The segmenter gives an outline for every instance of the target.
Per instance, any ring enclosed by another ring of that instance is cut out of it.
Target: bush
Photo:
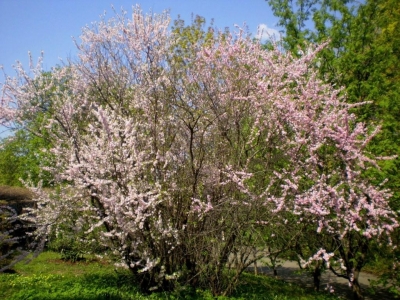
[[[107,250],[107,249],[98,238],[98,237],[103,228],[97,228],[90,230],[91,225],[90,221],[93,216],[90,212],[84,211],[80,211],[80,209],[76,209],[62,220],[57,228],[52,228],[52,229],[48,237],[47,249],[60,253],[63,259],[69,261],[76,261],[83,260],[85,254],[104,254]],[[60,202],[60,204],[65,197],[68,197],[68,189],[61,192],[60,188],[52,191],[52,195],[56,195]],[[76,207],[79,207],[85,200],[83,196],[82,198],[77,200]]]
[[[15,210],[9,206],[7,206],[5,201],[0,201],[0,272],[7,270],[18,256],[22,253],[19,242],[20,237],[16,234],[22,226],[18,220],[17,214]]]
[[[35,203],[32,199],[33,195],[31,191],[25,188],[8,186],[0,186],[0,271],[4,271],[10,268],[16,262],[25,257],[28,253],[27,249],[30,242],[27,233],[34,230],[33,226],[19,217],[27,208],[33,208]]]
[[[13,201],[31,200],[33,195],[31,191],[29,189],[20,187],[10,186],[0,186],[0,200]]]

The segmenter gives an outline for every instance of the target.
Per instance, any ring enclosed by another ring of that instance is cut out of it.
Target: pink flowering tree
[[[61,188],[52,194],[34,187],[39,208],[26,217],[35,219],[38,236],[45,236],[77,210],[83,215],[79,221],[91,224],[89,232],[99,231],[99,239],[113,251],[122,265],[128,268],[140,278],[144,289],[173,288],[176,282],[210,288],[214,294],[227,294],[236,286],[243,271],[265,252],[254,251],[255,246],[267,248],[273,237],[289,226],[301,228],[314,228],[315,235],[325,238],[306,263],[322,260],[327,264],[344,263],[344,274],[352,286],[358,287],[357,278],[363,260],[358,255],[370,241],[389,237],[397,222],[387,203],[391,193],[370,184],[362,175],[363,168],[377,167],[374,159],[363,150],[376,131],[363,124],[357,124],[339,91],[320,81],[313,66],[314,55],[324,46],[313,49],[297,59],[276,49],[267,52],[239,27],[236,33],[197,30],[196,26],[169,31],[169,14],[145,15],[136,7],[130,19],[125,13],[83,29],[77,60],[62,68],[54,69],[51,76],[43,76],[39,64],[30,76],[21,68],[16,69],[21,77],[7,80],[2,87],[0,120],[4,122],[22,122],[27,112],[34,114],[43,108],[30,100],[48,97],[51,90],[52,112],[41,122],[52,142],[51,152],[57,159],[50,169]],[[288,241],[295,243],[302,231],[298,230],[287,236]],[[267,231],[271,239],[264,238]]]

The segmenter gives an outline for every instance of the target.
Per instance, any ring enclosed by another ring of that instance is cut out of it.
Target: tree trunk
[[[321,279],[321,269],[320,262],[318,261],[316,266],[313,272],[314,285],[314,289],[315,291],[319,291]]]
[[[358,270],[354,270],[353,274],[354,276],[352,284],[353,299],[356,300],[363,300],[364,298],[361,291],[361,287],[360,287],[358,279],[359,279],[359,275],[360,271]]]

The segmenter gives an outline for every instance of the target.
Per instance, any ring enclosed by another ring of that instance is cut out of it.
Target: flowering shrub
[[[346,273],[351,283],[356,283],[359,267],[353,248],[361,249],[371,239],[388,238],[397,224],[394,214],[387,204],[390,192],[371,185],[360,173],[363,169],[377,166],[374,158],[364,151],[366,145],[378,130],[356,122],[339,91],[320,81],[313,67],[313,58],[325,45],[313,48],[297,59],[276,49],[266,51],[239,27],[235,33],[207,31],[203,32],[195,29],[169,31],[169,14],[145,15],[136,7],[130,20],[124,13],[108,21],[104,20],[83,30],[77,61],[53,71],[51,76],[42,76],[40,64],[32,69],[33,79],[18,65],[19,79],[7,79],[2,89],[0,120],[4,122],[23,122],[24,117],[42,109],[33,99],[48,97],[51,90],[52,113],[43,118],[43,125],[53,142],[51,153],[58,159],[50,170],[63,190],[57,198],[35,187],[37,208],[31,216],[38,225],[37,236],[46,236],[52,226],[58,226],[78,209],[91,225],[88,233],[102,226],[101,239],[120,259],[122,264],[140,277],[143,289],[173,288],[175,282],[208,287],[216,294],[227,293],[233,289],[244,269],[259,257],[254,255],[254,245],[266,246],[288,226],[295,229],[290,235],[300,235],[303,229],[312,227],[316,235],[323,236],[323,243],[308,260],[346,260]],[[271,239],[264,239],[266,230]]]

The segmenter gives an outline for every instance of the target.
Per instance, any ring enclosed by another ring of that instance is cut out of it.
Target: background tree
[[[5,138],[1,141],[0,156],[0,185],[17,186],[23,186],[25,182],[30,180],[37,183],[42,180],[44,186],[49,186],[51,179],[50,174],[43,169],[49,162],[49,157],[45,151],[49,146],[47,140],[41,137],[31,133],[25,129],[19,129],[13,136]]]
[[[398,1],[367,1],[363,3],[356,1],[330,1],[308,0],[302,1],[272,0],[268,2],[273,10],[275,15],[280,18],[279,25],[283,27],[285,34],[283,39],[287,49],[300,55],[299,49],[304,49],[308,43],[319,43],[329,40],[329,46],[319,54],[318,66],[321,78],[335,85],[345,87],[348,102],[355,103],[369,101],[373,104],[359,107],[355,110],[358,120],[369,124],[382,125],[382,131],[376,137],[369,146],[375,155],[389,156],[399,154],[399,124],[398,120],[400,99],[399,94],[400,86],[398,82],[399,72],[394,66],[398,65],[400,57],[398,28],[399,24],[399,6]],[[391,204],[394,209],[399,209],[399,158],[391,161],[386,161],[381,164],[382,172],[373,174],[377,183],[385,178],[390,179],[385,185],[392,189],[394,193]]]
[[[41,180],[43,186],[49,186],[52,180],[50,173],[45,171],[45,166],[52,164],[51,160],[52,158],[48,150],[51,145],[51,141],[48,136],[47,129],[42,126],[52,114],[52,98],[55,97],[54,93],[55,89],[46,89],[47,82],[54,81],[50,72],[42,72],[42,74],[36,74],[37,80],[31,83],[31,89],[35,91],[28,102],[30,107],[21,107],[23,112],[17,119],[13,118],[8,114],[12,112],[6,108],[3,109],[1,123],[12,131],[12,135],[1,140],[0,153],[0,184],[15,186],[23,186],[23,181],[31,181],[36,184]],[[65,78],[57,83],[61,90]],[[16,68],[23,72],[22,65],[18,64]],[[29,74],[25,73],[20,73],[24,78],[28,78]],[[32,57],[30,64],[33,69]],[[4,77],[11,81],[12,79],[6,76]],[[0,84],[3,90],[5,87]],[[35,110],[30,108],[35,106]]]
[[[400,113],[400,85],[398,79],[400,74],[398,69],[392,68],[400,62],[400,50],[399,45],[400,37],[398,32],[399,26],[399,11],[400,7],[398,1],[367,1],[365,5],[361,6],[357,15],[354,20],[354,24],[347,43],[345,52],[340,59],[340,69],[343,75],[342,83],[346,88],[350,102],[355,103],[362,101],[371,101],[372,104],[358,110],[357,115],[361,121],[382,125],[382,131],[372,142],[370,146],[371,151],[377,155],[400,155],[400,142],[398,134],[400,129],[398,117]],[[394,209],[398,210],[400,206],[399,190],[400,180],[399,175],[400,159],[396,159],[381,164],[382,172],[378,174],[372,174],[379,180],[386,178],[390,179],[386,185],[393,190],[394,194],[391,204]]]

